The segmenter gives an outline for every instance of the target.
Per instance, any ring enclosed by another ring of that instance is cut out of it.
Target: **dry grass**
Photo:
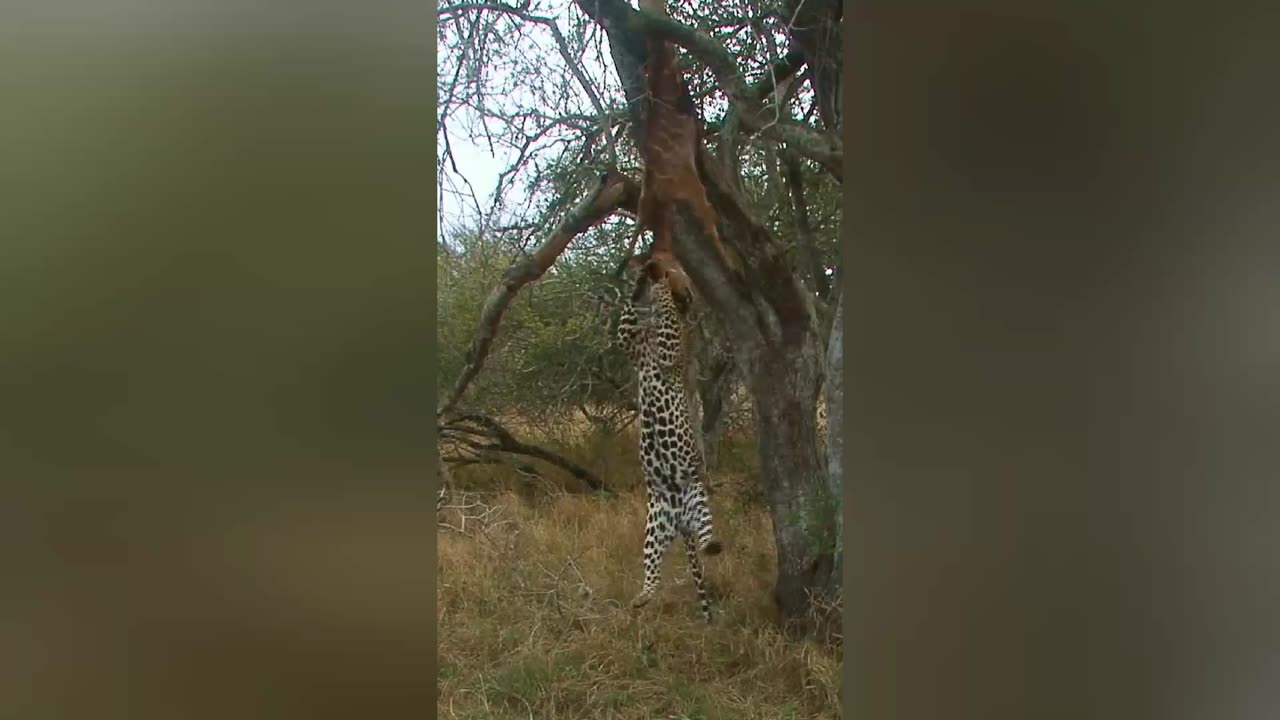
[[[839,654],[817,644],[786,639],[773,627],[771,592],[774,564],[770,522],[766,511],[749,503],[726,482],[720,482],[711,497],[719,536],[726,542],[726,552],[705,562],[718,617],[712,627],[701,622],[684,552],[669,552],[658,596],[643,610],[630,609],[629,600],[640,588],[644,493],[633,489],[612,500],[565,494],[531,496],[498,489],[491,492],[457,492],[440,516],[438,606],[439,658],[439,718],[720,718],[838,718]]]

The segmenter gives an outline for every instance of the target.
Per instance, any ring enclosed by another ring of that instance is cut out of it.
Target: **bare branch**
[[[516,7],[493,3],[464,3],[443,7],[438,10],[438,17],[445,18],[467,11],[488,11],[505,13],[529,22],[544,26],[552,33],[561,56],[585,93],[599,117],[610,160],[610,165],[614,167],[618,166],[618,152],[612,135],[609,131],[610,125],[610,118],[600,97],[583,71],[579,62],[573,56],[566,39],[553,19],[526,13],[524,7]]]
[[[482,309],[479,325],[468,352],[464,369],[446,400],[438,409],[438,417],[452,410],[483,366],[503,315],[520,289],[543,275],[559,257],[573,239],[620,208],[634,209],[639,195],[639,188],[636,182],[618,172],[611,171],[602,175],[597,187],[573,209],[534,253],[516,260],[507,270],[498,286],[489,295]]]

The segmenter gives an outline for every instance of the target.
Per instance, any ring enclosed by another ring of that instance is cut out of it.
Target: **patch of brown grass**
[[[535,502],[511,492],[457,493],[449,505],[472,507],[442,511],[440,521],[460,528],[467,515],[465,533],[443,527],[438,534],[439,718],[724,718],[838,718],[839,653],[813,643],[788,640],[773,626],[771,593],[774,570],[771,523],[765,511],[739,501],[729,490],[711,496],[717,531],[727,546],[724,554],[704,560],[717,613],[715,625],[707,626],[701,619],[680,542],[668,554],[658,595],[645,609],[631,610],[629,600],[639,590],[645,501],[643,492],[628,491],[613,499],[564,494],[541,497]]]

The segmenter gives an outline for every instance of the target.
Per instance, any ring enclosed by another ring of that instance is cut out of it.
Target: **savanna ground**
[[[715,625],[707,626],[700,616],[680,539],[668,554],[658,595],[644,608],[633,611],[628,602],[639,589],[646,498],[633,433],[610,434],[585,431],[569,440],[545,438],[538,441],[595,470],[618,494],[611,498],[558,490],[556,470],[539,468],[542,481],[507,466],[473,466],[454,470],[455,489],[439,515],[438,548],[439,718],[793,719],[839,717],[840,649],[785,637],[773,622],[774,549],[770,517],[756,487],[754,440],[741,436],[727,437],[719,449],[720,466],[711,474],[711,501],[717,534],[727,543],[724,554],[703,560],[716,613]]]

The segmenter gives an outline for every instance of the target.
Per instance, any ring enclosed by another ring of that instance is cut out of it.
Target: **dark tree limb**
[[[803,52],[798,50],[790,50],[786,56],[772,65],[769,72],[755,85],[754,92],[757,100],[761,102],[767,101],[776,88],[786,87],[791,81],[806,65],[807,61]]]
[[[595,474],[572,461],[552,451],[520,441],[513,434],[492,418],[479,413],[469,413],[451,419],[441,427],[441,434],[484,454],[501,453],[531,457],[556,466],[566,471],[595,491],[609,493],[604,484]]]
[[[794,50],[785,57],[771,66],[769,71],[751,91],[757,103],[763,104],[771,101],[777,107],[783,107],[794,77],[805,65],[804,54]],[[713,129],[708,123],[708,132],[719,135],[719,154],[722,166],[729,177],[736,178],[740,176],[738,153],[740,145],[740,109],[736,106],[731,106],[725,117],[724,123]]]
[[[438,409],[437,418],[453,410],[485,362],[503,315],[521,288],[541,277],[560,256],[572,240],[619,209],[634,210],[639,197],[639,187],[637,183],[619,172],[610,171],[602,175],[595,189],[575,207],[535,252],[517,260],[508,268],[499,284],[488,296],[483,306],[478,327],[467,354],[465,367],[445,401]]]
[[[787,183],[792,205],[793,215],[803,257],[813,281],[813,288],[824,301],[829,300],[830,292],[830,284],[825,272],[825,267],[819,254],[810,217],[803,178],[803,171],[799,158],[790,153],[783,153],[781,158],[783,165],[783,174]]]
[[[457,455],[443,456],[444,461],[455,467],[463,467],[471,465],[511,465],[523,475],[542,479],[541,473],[533,466],[526,463],[512,462],[492,453],[479,453],[473,456]]]
[[[640,99],[645,95],[645,79],[642,67],[647,59],[648,49],[645,37],[640,33],[628,32],[626,28],[628,20],[635,10],[627,0],[574,0],[581,11],[605,30],[610,42],[611,53],[628,102],[628,108],[633,120],[631,131],[635,140],[639,141],[643,122]]]
[[[734,360],[730,354],[719,354],[712,359],[704,377],[700,378],[698,389],[703,411],[701,426],[705,462],[709,471],[714,470],[718,464],[718,448],[727,417],[725,410],[725,402],[731,390],[734,377]]]
[[[786,0],[785,11],[791,18],[793,46],[802,51],[809,61],[808,65],[811,85],[817,98],[818,113],[825,129],[838,133],[841,126],[840,86],[841,82],[842,28],[843,0]]]

